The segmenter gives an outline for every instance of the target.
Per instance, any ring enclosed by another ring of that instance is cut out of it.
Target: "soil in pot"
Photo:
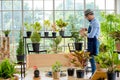
[[[31,31],[27,31],[26,33],[28,38],[29,37],[30,37],[32,32]]]
[[[68,76],[74,76],[74,73],[75,69],[74,68],[70,68],[68,69],[67,70]]]
[[[107,73],[107,80],[116,80],[116,73],[114,72],[110,72],[112,73],[108,72]]]
[[[52,75],[53,79],[59,79],[60,77],[60,72],[52,72]]]
[[[116,42],[116,47],[117,51],[120,51],[120,42]]]
[[[59,35],[63,37],[64,35],[64,31],[60,30],[62,31],[59,31]]]
[[[73,43],[75,44],[75,50],[80,51],[82,50],[82,47],[83,43],[81,42],[77,43]]]
[[[52,32],[52,37],[56,38],[54,37],[56,37],[56,32]]]
[[[39,52],[39,45],[41,44],[37,43],[32,43],[34,53],[35,52]]]
[[[76,70],[76,74],[77,78],[84,78],[84,70]]]
[[[24,55],[17,55],[17,61],[19,62],[23,62],[24,60]]]
[[[44,32],[45,37],[48,37],[49,36],[49,32]]]

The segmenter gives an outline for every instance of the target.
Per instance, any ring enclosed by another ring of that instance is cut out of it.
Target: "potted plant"
[[[62,48],[59,46],[62,40],[62,37],[61,36],[57,36],[57,37],[52,39],[52,43],[50,44],[51,50],[49,50],[53,53],[57,53],[56,54],[61,51]]]
[[[27,37],[30,37],[32,32],[31,33],[32,25],[34,24],[28,24],[28,22],[25,22],[24,25],[27,31],[26,30]]]
[[[110,38],[111,36],[114,40],[115,39],[116,50],[119,51],[120,51],[120,30],[118,30],[110,32],[109,36],[110,34]]]
[[[56,35],[56,30],[57,32],[56,24],[54,22],[51,27],[52,27],[52,35],[55,39]]]
[[[13,63],[8,60],[10,59],[7,59],[3,60],[0,64],[0,80],[18,80],[18,77],[16,76],[14,76],[15,71],[16,72],[15,68],[15,64],[13,64]]]
[[[37,33],[39,32],[34,31],[31,36],[30,38],[31,38],[33,49],[34,52],[39,52],[39,49],[40,43],[39,43],[41,39],[39,34]]]
[[[116,80],[116,73],[115,73],[117,69],[117,65],[118,67],[120,65],[120,61],[118,53],[108,52],[106,53],[100,54],[97,56],[96,57],[97,59],[96,58],[97,61],[98,62],[97,58],[98,59],[100,59],[99,63],[101,67],[105,67],[107,71],[107,76],[108,80]],[[103,58],[99,58],[100,56]]]
[[[49,26],[50,28],[50,21],[48,20],[44,20],[44,26],[46,27],[46,31],[44,33],[45,37],[48,37],[49,33],[48,31],[47,33]]]
[[[56,19],[56,24],[60,29],[59,33],[61,34],[59,35],[63,37],[64,36],[64,32],[63,28],[67,26],[69,24],[65,22],[61,19],[57,20]]]
[[[40,23],[39,22],[35,22],[32,26],[33,30],[33,32],[38,32],[36,33],[41,34],[40,31],[42,27]]]
[[[69,54],[69,56],[65,56],[70,60],[71,63],[75,65],[75,67],[79,67],[78,68],[76,71],[77,78],[83,78],[84,76],[84,69],[87,64],[89,57],[90,59],[89,54],[91,53],[88,52],[80,51],[76,51],[73,53]]]
[[[9,37],[8,36],[10,32],[10,30],[4,30],[3,32],[5,35],[5,37]]]
[[[23,62],[24,60],[24,45],[22,37],[23,35],[22,36],[22,31],[20,29],[20,37],[18,46],[16,51],[17,53],[17,61],[19,62]]]
[[[56,63],[52,65],[52,75],[53,79],[59,79],[60,78],[60,74],[61,68],[62,66],[60,62],[56,62]]]
[[[82,49],[82,47],[83,43],[79,41],[82,41],[83,39],[81,35],[80,37],[80,34],[78,30],[77,30],[73,24],[72,23],[72,27],[70,31],[71,31],[71,40],[75,41],[74,45],[75,43],[75,50],[81,51]]]

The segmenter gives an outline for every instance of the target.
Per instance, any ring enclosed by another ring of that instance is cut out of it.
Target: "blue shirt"
[[[94,18],[91,22],[90,20],[90,24],[91,30],[89,34],[88,32],[88,38],[94,38],[94,37],[98,38],[100,34],[100,24],[98,20]]]

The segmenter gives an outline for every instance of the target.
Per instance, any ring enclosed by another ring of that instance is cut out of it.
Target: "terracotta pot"
[[[116,42],[116,47],[117,51],[120,51],[120,42]]]
[[[60,77],[60,72],[52,72],[52,75],[53,79],[59,79]]]

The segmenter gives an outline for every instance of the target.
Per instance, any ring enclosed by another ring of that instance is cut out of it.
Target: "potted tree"
[[[18,80],[18,77],[13,74],[16,72],[15,68],[15,64],[13,64],[13,63],[8,60],[10,59],[7,59],[3,60],[0,64],[0,80]]]
[[[59,79],[60,78],[60,74],[61,68],[62,66],[60,62],[56,62],[56,63],[52,65],[52,75],[53,79]]]
[[[82,41],[83,39],[81,35],[80,37],[80,34],[78,30],[77,30],[73,24],[72,23],[72,27],[70,31],[71,31],[71,40],[75,41],[74,45],[75,43],[75,50],[79,50],[78,51],[82,50],[82,47],[83,43],[79,41]]]
[[[70,59],[70,62],[76,66],[74,67],[78,67],[77,68],[76,72],[77,78],[83,78],[84,76],[84,69],[87,64],[89,57],[90,59],[89,55],[90,53],[89,52],[79,51],[75,51],[74,53],[68,54],[70,55],[66,58]]]
[[[26,30],[27,37],[30,37],[32,32],[31,33],[32,25],[34,24],[28,24],[28,22],[25,22],[24,25],[27,31]]]
[[[10,30],[4,30],[3,32],[5,35],[5,37],[9,37],[8,36],[10,32]]]
[[[24,60],[24,45],[22,37],[23,37],[22,32],[20,29],[20,37],[18,46],[16,51],[17,53],[17,61],[19,62],[23,62]]]
[[[116,50],[119,51],[120,51],[120,30],[118,30],[110,32],[109,36],[110,34],[110,38],[111,36],[114,40],[115,39]]]
[[[57,20],[56,19],[56,24],[60,29],[59,33],[61,37],[62,36],[63,37],[64,36],[64,32],[63,28],[67,26],[69,24],[65,22],[61,19]]]
[[[54,22],[51,27],[52,27],[52,35],[55,39],[56,35],[56,30],[57,32],[56,24]]]
[[[46,31],[44,33],[45,37],[48,37],[49,34],[48,29],[50,26],[50,21],[48,20],[44,20],[44,26],[46,27]]]

